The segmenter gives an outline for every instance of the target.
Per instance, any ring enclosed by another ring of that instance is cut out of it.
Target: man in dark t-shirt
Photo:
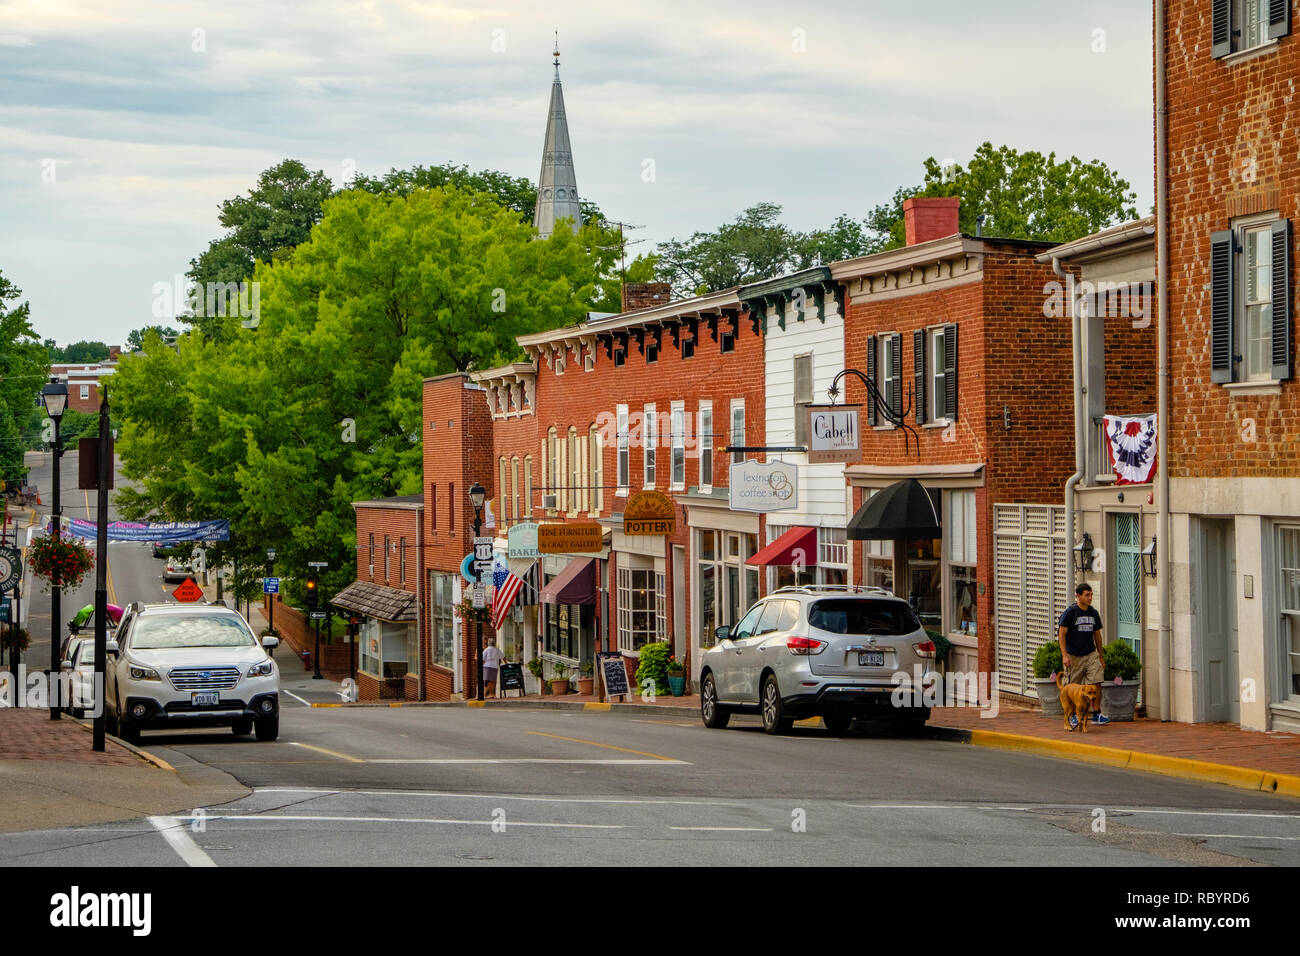
[[[1064,611],[1058,623],[1058,638],[1067,683],[1091,684],[1099,686],[1104,677],[1104,661],[1102,637],[1102,622],[1099,612],[1091,606],[1093,594],[1091,587],[1085,583],[1076,586],[1076,602]],[[1104,724],[1110,722],[1099,711],[1092,719],[1093,723]],[[1072,724],[1078,719],[1072,716]]]

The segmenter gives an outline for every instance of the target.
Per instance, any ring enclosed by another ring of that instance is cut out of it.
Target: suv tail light
[[[828,646],[828,642],[810,638],[792,636],[787,639],[786,645],[791,654],[805,656],[812,654],[819,654]]]
[[[928,640],[921,642],[916,642],[912,645],[917,655],[924,658],[933,658],[936,650],[933,641]]]

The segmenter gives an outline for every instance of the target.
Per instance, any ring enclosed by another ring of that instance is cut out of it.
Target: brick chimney
[[[914,197],[905,200],[903,206],[905,221],[906,245],[909,246],[954,235],[959,232],[958,217],[960,197]]]
[[[669,283],[655,282],[640,282],[638,283],[623,283],[621,290],[621,298],[622,312],[629,312],[666,304],[670,301],[671,287]]]

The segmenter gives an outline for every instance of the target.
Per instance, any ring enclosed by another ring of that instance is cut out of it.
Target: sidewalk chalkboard
[[[502,663],[500,670],[501,691],[518,690],[523,697],[525,691],[522,665],[517,663]]]
[[[606,699],[619,695],[630,696],[630,689],[622,654],[618,652],[598,654],[599,662],[603,679]]]

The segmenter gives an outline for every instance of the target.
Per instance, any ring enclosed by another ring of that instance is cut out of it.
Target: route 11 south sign
[[[808,421],[808,462],[812,464],[832,462],[855,463],[861,459],[861,451],[859,421],[859,405],[811,405],[807,407]]]

